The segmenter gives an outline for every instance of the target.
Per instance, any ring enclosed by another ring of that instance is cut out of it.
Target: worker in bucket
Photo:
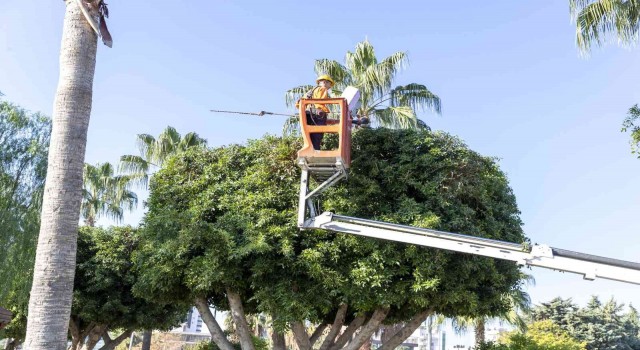
[[[334,86],[335,82],[328,74],[321,74],[316,80],[317,86],[305,94],[304,97],[308,99],[323,99],[330,98],[329,94],[329,90]],[[310,110],[306,111],[307,124],[312,125],[327,125],[327,117],[330,112],[329,108],[325,105],[321,104],[313,104]],[[323,133],[311,133],[310,135],[313,147],[316,150],[320,150],[321,143],[324,135]],[[299,108],[299,100],[296,104],[296,108]]]

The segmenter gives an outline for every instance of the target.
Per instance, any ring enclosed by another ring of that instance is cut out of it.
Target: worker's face
[[[319,86],[330,90],[332,83],[326,80],[320,80],[319,82]]]

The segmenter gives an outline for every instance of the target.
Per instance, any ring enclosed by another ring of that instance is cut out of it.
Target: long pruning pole
[[[284,116],[291,117],[295,117],[298,115],[292,114],[287,114],[277,113],[265,111],[261,111],[257,113],[253,112],[242,112],[236,111],[216,110],[210,110],[210,112],[221,113],[235,114],[252,115],[258,116],[271,115]]]

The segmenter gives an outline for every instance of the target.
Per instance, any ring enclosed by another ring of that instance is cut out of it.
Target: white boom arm
[[[534,245],[530,250],[520,244],[512,243],[472,236],[420,228],[337,215],[327,212],[304,221],[301,229],[321,229],[381,239],[407,243],[513,261],[521,265],[529,265],[580,274],[586,279],[591,280],[601,278],[630,283],[640,284],[640,263],[619,260],[554,248],[544,245]]]

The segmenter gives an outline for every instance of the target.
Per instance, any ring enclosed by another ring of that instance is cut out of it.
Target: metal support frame
[[[338,167],[334,170],[334,174],[328,178],[317,187],[310,192],[309,191],[309,184],[310,170],[306,167],[302,166],[298,211],[298,226],[302,228],[306,220],[306,209],[308,209],[310,217],[316,217],[319,212],[319,208],[315,205],[313,201],[316,197],[342,179],[347,177],[347,173],[346,169],[338,164]]]
[[[318,216],[311,217],[302,224],[301,229],[321,229],[423,246],[513,261],[521,265],[527,265],[580,274],[587,280],[600,278],[636,284],[640,284],[640,263],[620,260],[554,248],[544,245],[535,245],[530,249],[520,244],[434,230],[337,215],[326,212]]]

